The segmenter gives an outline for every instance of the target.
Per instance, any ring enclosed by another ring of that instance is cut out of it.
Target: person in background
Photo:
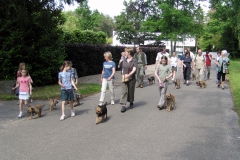
[[[155,70],[158,65],[159,63],[160,65],[161,59],[161,58],[163,55],[167,57],[168,59],[168,60],[167,64],[170,65],[170,61],[169,54],[170,53],[166,52],[166,49],[161,50],[163,51],[157,53],[157,55],[155,65]]]
[[[226,72],[226,68],[227,70],[230,63],[230,61],[228,57],[226,57],[227,51],[225,50],[223,50],[221,54],[221,56],[218,61],[217,63],[218,67],[218,88],[219,88],[221,84],[222,90],[224,90],[224,85]],[[222,81],[221,79],[222,77]]]
[[[195,66],[197,74],[196,72],[196,81],[202,81],[203,79],[203,75],[206,68],[206,65],[204,55],[202,54],[202,50],[200,49],[199,48],[198,53],[195,58],[195,62],[196,66]]]
[[[206,80],[210,78],[211,65],[212,55],[208,52],[210,51],[206,51],[206,54],[204,55],[206,63],[206,71],[204,73],[204,80]]]
[[[72,74],[72,78],[76,86],[77,86],[78,82],[78,75],[76,69],[71,66],[73,65],[71,61],[69,61],[70,63],[70,67],[71,69],[67,71],[70,72]],[[77,95],[76,91],[75,91],[73,86],[72,86],[74,94],[74,101],[77,99]],[[80,101],[78,101],[76,105],[80,105]]]
[[[139,47],[136,48],[136,54],[135,52],[134,57],[137,61],[137,65],[138,63],[137,68],[136,75],[137,83],[136,88],[143,88],[143,82],[144,74],[144,70],[147,69],[146,56],[144,52],[141,51],[143,50]]]
[[[184,85],[185,83],[188,87],[190,78],[191,70],[192,68],[193,70],[193,65],[192,60],[190,56],[190,52],[188,51],[184,54],[186,55],[183,55],[181,59],[183,67],[184,83]]]
[[[217,54],[216,61],[215,59],[216,69],[216,84],[218,84],[218,61],[221,56],[221,51],[218,51]]]
[[[121,59],[119,60],[118,67],[121,71],[122,68],[122,61],[126,58],[125,53],[126,52],[122,52],[121,55]]]
[[[176,53],[174,52],[172,52],[172,55],[170,59],[170,64],[172,68],[170,69],[172,69],[172,73],[173,77],[172,76],[172,81],[174,81],[175,77],[177,71],[178,59],[176,56]]]

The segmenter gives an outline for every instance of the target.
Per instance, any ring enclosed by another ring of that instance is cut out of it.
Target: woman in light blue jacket
[[[228,57],[226,57],[227,51],[225,50],[223,50],[221,54],[222,55],[219,59],[217,63],[218,67],[218,86],[219,88],[221,84],[222,90],[224,90],[224,80],[225,82],[226,68],[227,70],[230,63],[230,61]],[[222,81],[220,80],[221,78],[222,76]]]

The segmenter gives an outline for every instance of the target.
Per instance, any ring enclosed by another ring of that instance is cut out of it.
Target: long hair
[[[69,61],[64,61],[61,67],[60,66],[60,71],[63,71],[66,66],[70,66],[71,64],[71,62]]]

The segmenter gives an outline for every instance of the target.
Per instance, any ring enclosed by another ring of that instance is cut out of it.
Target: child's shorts
[[[74,99],[74,94],[72,89],[68,89],[70,90],[61,90],[61,100],[64,101],[73,101]]]
[[[27,92],[19,92],[19,99],[24,100],[28,100],[29,98],[29,93]]]

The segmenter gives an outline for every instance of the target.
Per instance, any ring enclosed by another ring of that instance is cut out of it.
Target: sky
[[[90,8],[90,10],[94,10],[96,9],[100,12],[106,15],[108,15],[114,18],[114,16],[120,15],[120,14],[125,8],[123,4],[123,2],[124,0],[88,0],[88,5]],[[74,10],[78,7],[78,4],[76,3],[73,5],[65,5],[64,9],[65,11]],[[200,3],[203,8],[204,12],[206,12],[208,11],[208,7],[209,3],[207,2],[202,2]],[[127,0],[125,1],[129,2],[129,0]]]
[[[123,4],[123,1],[125,0],[88,0],[88,5],[90,8],[90,10],[94,10],[96,9],[100,12],[106,15],[108,15],[112,17],[119,15],[123,10],[125,8]],[[78,6],[78,4],[74,4],[76,5],[70,5],[72,6],[65,5],[64,10],[66,11],[71,10],[75,10]]]

